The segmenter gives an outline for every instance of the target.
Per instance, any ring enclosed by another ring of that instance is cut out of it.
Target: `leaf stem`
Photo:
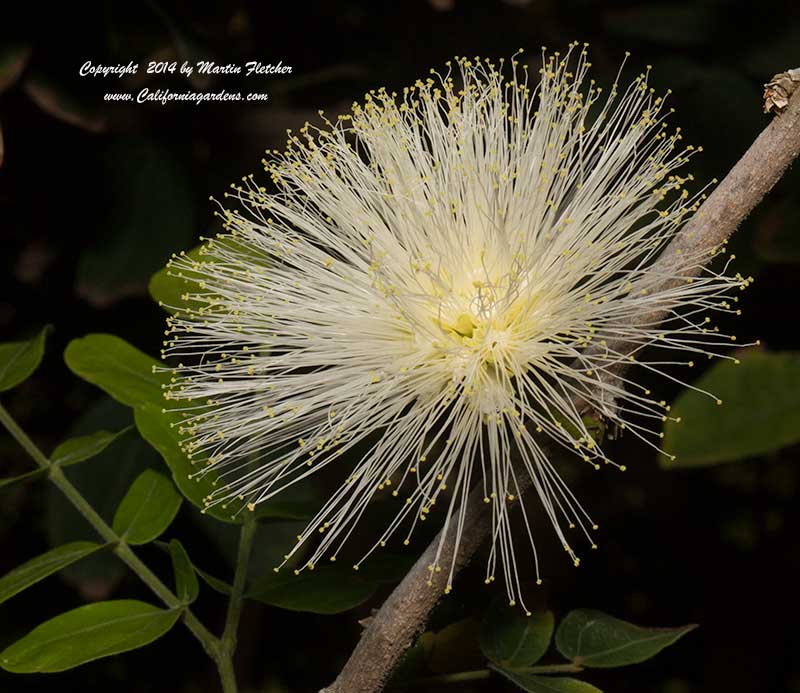
[[[237,633],[241,613],[248,567],[257,523],[253,513],[246,512],[240,531],[239,546],[232,590],[228,604],[225,626],[221,641],[219,664],[224,693],[234,693],[238,690],[232,661],[237,643]]]
[[[105,541],[115,544],[114,552],[169,608],[183,610],[183,622],[200,642],[204,649],[217,664],[222,677],[221,658],[221,643],[178,598],[141,560],[123,540],[112,529],[64,474],[58,465],[53,465],[31,439],[19,426],[4,406],[0,403],[0,422],[40,468],[48,470],[49,478]]]

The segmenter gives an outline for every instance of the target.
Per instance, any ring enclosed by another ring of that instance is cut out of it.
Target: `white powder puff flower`
[[[572,561],[597,527],[567,487],[544,446],[560,446],[592,466],[613,465],[576,403],[581,401],[611,424],[655,446],[670,408],[633,380],[606,378],[621,362],[650,356],[643,366],[676,381],[672,371],[731,342],[710,323],[707,311],[736,312],[733,293],[750,281],[718,270],[697,270],[710,256],[684,257],[685,280],[661,290],[638,289],[664,280],[652,264],[704,196],[686,191],[691,175],[677,173],[694,151],[663,123],[669,110],[642,74],[624,89],[615,82],[607,95],[587,77],[586,49],[573,44],[566,55],[545,55],[536,86],[517,56],[508,64],[464,57],[399,94],[374,89],[347,115],[321,129],[306,124],[282,152],[268,151],[263,163],[271,178],[270,192],[249,175],[226,196],[235,202],[221,213],[227,232],[208,242],[199,261],[183,254],[170,261],[171,273],[199,278],[200,288],[169,322],[165,354],[180,363],[167,397],[183,415],[184,448],[202,475],[212,475],[217,484],[205,503],[243,512],[334,464],[343,483],[320,510],[287,558],[310,542],[297,569],[311,569],[323,558],[334,560],[375,494],[391,494],[397,513],[372,550],[397,537],[407,543],[418,522],[434,516],[460,536],[467,495],[474,485],[482,485],[492,527],[486,582],[501,574],[511,603],[521,600],[517,561],[537,561],[532,520],[520,502],[525,475]],[[517,504],[533,553],[515,555],[509,516]],[[635,322],[643,312],[667,311],[670,319],[662,325]],[[630,353],[617,353],[608,344],[624,336],[632,346]]]

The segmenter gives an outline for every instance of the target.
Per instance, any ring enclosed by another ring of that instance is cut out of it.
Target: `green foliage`
[[[160,363],[113,334],[91,334],[70,342],[65,352],[65,360],[69,368],[81,378],[101,388],[118,401],[133,408],[136,425],[141,435],[162,457],[170,469],[175,483],[183,495],[194,505],[215,518],[227,522],[241,523],[241,515],[217,505],[206,509],[203,500],[213,489],[213,475],[190,478],[197,470],[181,449],[179,443],[178,416],[165,407],[162,386],[169,381],[168,373],[156,370]],[[309,503],[284,497],[260,505],[257,511],[258,518],[307,519],[314,507]]]
[[[214,590],[220,594],[227,596],[232,594],[233,588],[229,583],[217,578],[198,567],[191,559],[183,546],[176,538],[167,543],[159,540],[155,542],[156,546],[169,553],[171,557],[176,583],[176,589],[193,600],[197,597],[192,595],[195,591],[193,584],[198,577]],[[190,576],[190,572],[194,574],[194,582]],[[218,525],[226,527],[234,527],[231,525]],[[235,528],[238,533],[241,528]],[[197,588],[199,591],[199,582]]]
[[[189,557],[181,543],[177,540],[173,538],[170,542],[168,547],[172,562],[176,586],[176,594],[181,601],[187,604],[192,603],[197,597],[199,593],[199,584],[197,574],[193,565]]]
[[[310,570],[305,570],[296,575],[290,570],[277,573],[271,573],[255,582],[247,593],[248,598],[267,604],[294,611],[303,611],[321,614],[334,614],[346,611],[367,601],[377,589],[377,583],[363,578],[351,568],[346,568],[333,565],[326,565]]]
[[[372,555],[360,566],[359,575],[364,579],[380,583],[392,583],[400,581],[409,571],[417,560],[418,556],[414,554],[393,553],[388,551],[381,551]]]
[[[176,422],[175,416],[164,410],[165,402],[161,385],[169,381],[166,373],[154,372],[154,368],[160,365],[157,361],[116,336],[104,334],[91,334],[70,342],[65,352],[65,359],[70,369],[77,375],[101,388],[118,401],[134,408],[135,422],[142,437],[160,453],[172,473],[174,481],[183,495],[199,508],[204,508],[203,499],[211,490],[211,478],[191,480],[188,476],[195,470],[179,446],[177,427],[169,425]],[[231,514],[216,506],[208,511],[215,518],[226,521],[232,521]]]
[[[80,541],[60,546],[30,560],[0,578],[0,604],[27,588],[77,561],[106,547],[98,543]]]
[[[449,624],[436,632],[430,631],[424,632],[406,653],[396,671],[393,679],[395,683],[405,682],[412,683],[417,679],[426,677],[433,673],[457,672],[461,669],[472,669],[476,662],[483,660],[478,641],[481,624],[473,618],[469,617]]]
[[[73,340],[68,344],[64,354],[66,364],[76,375],[102,389],[115,399],[123,404],[133,407],[156,401],[163,405],[161,385],[167,383],[169,379],[166,373],[154,372],[154,367],[159,365],[157,361],[129,344],[121,338],[111,334],[90,334],[84,337]]]
[[[394,673],[392,680],[393,683],[399,683],[411,681],[422,676],[429,671],[429,661],[435,638],[435,633],[427,631],[419,636],[413,646],[407,650]]]
[[[492,668],[523,690],[529,693],[602,693],[599,689],[581,680],[565,677],[544,676],[506,669],[501,667],[493,666]]]
[[[188,308],[196,308],[204,303],[191,300],[189,296],[194,293],[204,293],[203,288],[200,283],[203,275],[191,270],[177,270],[164,267],[150,277],[148,290],[152,298],[165,310],[173,314]],[[197,246],[188,251],[181,251],[180,256],[199,262],[210,262],[203,259],[212,243],[215,247],[223,247],[240,255],[249,256],[249,260],[267,267],[271,259],[269,255],[251,246],[243,244],[229,235],[220,235]]]
[[[99,431],[92,434],[70,438],[59,445],[52,453],[50,458],[51,464],[62,466],[69,466],[92,458],[100,454],[115,440],[133,428],[129,426],[118,432],[114,433],[106,431]]]
[[[39,468],[17,476],[0,479],[0,489],[14,486],[47,476],[48,470],[44,468]]]
[[[311,519],[319,506],[314,501],[301,497],[305,490],[296,485],[295,489],[287,489],[277,496],[265,502],[260,503],[253,512],[255,517],[259,520],[295,520],[305,522]],[[241,519],[236,517],[237,522]]]
[[[695,387],[708,391],[723,402],[718,407],[715,399],[689,389],[682,392],[672,406],[671,415],[682,420],[678,423],[669,420],[665,426],[663,448],[667,454],[677,456],[674,461],[666,460],[663,465],[671,468],[703,466],[738,460],[771,452],[800,441],[800,352],[771,353],[753,350],[742,355],[740,365],[727,361],[719,362],[694,383]]]
[[[110,443],[107,448],[85,463],[64,468],[64,473],[103,519],[110,524],[117,509],[128,489],[143,469],[158,465],[158,455],[137,435],[122,435]],[[109,552],[99,552],[63,569],[61,576],[85,596],[94,600],[106,598],[125,572],[124,564]],[[44,523],[48,541],[51,547],[57,547],[65,543],[82,540],[97,541],[97,532],[64,496],[58,489],[50,485],[46,493]],[[70,437],[90,436],[98,430],[119,430],[132,425],[132,419],[128,408],[107,397],[103,397],[92,405],[75,423],[69,432]]]
[[[581,666],[597,668],[617,667],[638,663],[649,659],[696,627],[692,625],[674,628],[645,628],[617,619],[599,611],[584,609],[579,609],[571,612],[561,621],[556,633],[556,647],[563,656]]]
[[[540,660],[549,647],[554,628],[553,614],[548,611],[527,616],[518,608],[508,606],[507,601],[498,597],[491,604],[485,615],[480,632],[480,646],[483,653],[490,661],[502,667],[511,668],[528,667]]]
[[[193,566],[195,571],[205,583],[218,593],[227,596],[231,595],[233,590],[232,586],[228,583],[202,570],[196,566]]]
[[[0,393],[11,389],[25,380],[37,369],[43,357],[46,337],[50,327],[46,325],[36,336],[29,340],[4,343],[0,344]]]
[[[181,610],[164,610],[140,601],[130,600],[115,600],[86,605],[60,615],[36,627],[32,631],[0,653],[0,666],[7,671],[15,673],[57,672],[67,670],[96,659],[139,648],[152,642],[169,631],[181,615]]]
[[[564,3],[505,3],[501,13],[493,3],[480,4],[435,2],[438,10],[457,4],[456,13],[426,9],[437,21],[418,22],[419,50],[413,55],[383,61],[380,66],[369,64],[381,47],[361,41],[365,36],[394,36],[391,30],[405,19],[419,20],[420,8],[387,12],[364,12],[370,3],[358,2],[349,10],[359,15],[357,22],[340,22],[337,31],[324,31],[331,18],[329,11],[316,16],[297,7],[310,32],[321,41],[319,54],[332,54],[324,48],[331,44],[342,63],[329,65],[319,72],[305,62],[292,76],[254,78],[229,83],[228,77],[212,80],[195,73],[190,79],[194,88],[237,88],[255,81],[269,92],[275,118],[263,116],[267,112],[258,105],[241,114],[222,106],[210,108],[176,104],[165,108],[111,105],[110,129],[146,135],[94,137],[68,131],[63,122],[35,130],[35,137],[43,152],[53,152],[70,163],[67,174],[59,177],[56,185],[32,185],[36,157],[24,157],[30,150],[24,131],[31,104],[25,101],[25,92],[33,92],[41,107],[65,121],[92,126],[91,121],[68,103],[65,96],[72,91],[65,69],[56,84],[48,84],[29,69],[30,45],[10,45],[0,50],[0,90],[19,84],[4,101],[0,153],[2,159],[2,136],[6,137],[9,168],[2,170],[12,192],[4,224],[14,237],[7,251],[6,283],[15,308],[2,311],[10,330],[37,318],[34,311],[41,309],[77,324],[120,324],[145,328],[153,316],[153,307],[142,301],[130,301],[119,307],[121,313],[93,312],[80,302],[88,296],[96,303],[110,302],[124,294],[142,294],[148,274],[196,230],[206,226],[191,223],[198,207],[193,194],[227,176],[226,169],[239,167],[241,162],[220,163],[220,152],[239,150],[238,144],[258,140],[266,147],[282,147],[286,126],[296,127],[309,116],[314,87],[322,85],[322,100],[334,102],[343,86],[346,92],[363,93],[379,69],[382,83],[402,84],[406,76],[430,65],[430,57],[422,47],[436,44],[428,39],[449,22],[450,42],[468,45],[476,30],[496,38],[497,47],[524,45],[534,30],[550,48],[562,48],[563,36],[577,34],[589,27],[595,64],[590,75],[608,91],[625,47],[635,52],[622,71],[622,85],[647,63],[654,63],[653,77],[647,80],[660,96],[668,86],[676,91],[666,101],[679,109],[678,122],[670,116],[668,137],[675,125],[684,125],[684,143],[705,145],[703,156],[693,157],[690,168],[699,182],[686,184],[692,196],[714,175],[722,175],[772,117],[761,114],[759,89],[771,74],[796,64],[799,29],[797,14],[755,4],[681,0],[646,0],[642,3],[591,3],[582,0]],[[669,512],[687,483],[705,503],[693,503],[677,523],[673,517],[669,527],[683,538],[669,557],[652,547],[664,544],[655,540],[626,556],[626,570],[641,577],[632,596],[638,601],[658,601],[663,608],[678,613],[685,605],[679,590],[667,590],[667,594],[653,594],[654,584],[646,579],[648,565],[663,560],[679,565],[681,551],[689,561],[706,554],[715,536],[723,540],[734,523],[749,535],[752,549],[761,556],[768,549],[782,575],[772,576],[769,567],[746,573],[756,607],[748,609],[749,621],[736,609],[725,610],[727,591],[721,588],[705,609],[708,619],[718,618],[710,668],[719,665],[729,680],[718,685],[744,689],[764,687],[763,676],[742,676],[741,672],[768,670],[776,688],[791,688],[791,667],[773,666],[776,653],[769,646],[792,631],[791,618],[778,619],[780,624],[769,627],[769,638],[756,627],[764,615],[779,610],[787,601],[780,588],[793,584],[791,553],[797,522],[791,501],[798,479],[791,454],[784,454],[775,465],[737,464],[717,467],[713,474],[687,475],[669,479],[670,489],[659,489],[646,479],[628,480],[602,499],[610,533],[617,532],[621,544],[644,531],[630,518]],[[41,36],[43,21],[28,21],[24,32],[36,52],[30,68],[42,68],[55,77],[60,70],[48,69],[47,61],[62,61],[66,67],[85,57],[65,55],[49,38],[91,56],[189,60],[208,58],[209,51],[189,45],[197,36],[214,44],[210,55],[236,62],[243,59],[251,47],[270,34],[270,15],[250,3],[205,11],[182,5],[172,18],[172,6],[155,1],[142,10],[121,5],[91,21],[78,22],[61,36]],[[304,640],[309,648],[298,656],[298,644],[294,638],[275,638],[269,653],[254,667],[242,657],[251,690],[312,690],[332,673],[333,662],[341,661],[351,643],[342,637],[340,642],[322,642],[340,626],[344,630],[355,627],[353,612],[337,619],[299,617],[299,621],[327,622],[319,631],[305,629]],[[38,512],[40,502],[47,502],[47,524],[49,533],[80,527],[83,532],[97,536],[73,510],[52,512],[53,500],[49,495],[42,498],[35,489],[10,486],[46,477],[46,470],[24,471],[8,453],[10,442],[3,437],[0,463],[4,474],[20,474],[12,479],[0,480],[0,545],[6,546],[5,562],[31,558],[43,520]],[[799,261],[800,255],[798,169],[778,186],[762,207],[766,215],[754,214],[732,240],[729,250],[738,256],[734,269],[750,275],[753,263]],[[116,681],[135,689],[159,688],[192,690],[213,687],[206,665],[189,668],[169,665],[186,659],[183,654],[203,655],[197,644],[184,637],[170,641],[180,652],[151,647],[145,654],[149,666],[131,668],[133,658],[105,660],[78,674],[78,688],[107,688]],[[127,434],[81,467],[65,469],[66,474],[109,522],[120,497],[143,468],[158,462],[145,443]],[[12,409],[24,420],[35,422],[31,430],[47,445],[62,442],[54,438],[82,400],[84,389],[55,390],[59,381],[47,382],[41,369],[14,394]],[[154,401],[136,405],[139,429],[148,431],[147,440],[166,458],[180,488],[200,508],[210,478],[191,482],[187,475],[195,471],[178,447],[176,432],[168,427],[179,420],[176,415],[160,413],[165,404],[157,391]],[[789,267],[772,267],[768,281],[756,285],[754,298],[747,291],[745,303],[757,302],[766,341],[788,345],[794,277]],[[191,557],[216,575],[232,580],[238,527],[195,512],[185,507],[181,519],[205,521],[229,531],[224,536],[234,555],[233,559],[209,537],[185,537],[185,545],[192,550]],[[604,688],[611,687],[612,676],[628,691],[679,691],[689,687],[680,671],[658,671],[649,666],[637,679],[634,671],[594,672]],[[483,690],[512,689],[512,684],[500,679],[501,674],[525,690],[595,691],[589,684],[498,666],[493,668],[500,673],[474,688]],[[422,636],[412,652],[424,656],[424,665],[438,667],[437,657],[445,660],[467,630],[463,620]],[[185,551],[177,552],[173,542],[169,545],[177,595],[189,602],[198,576],[225,594],[231,593],[230,584],[192,567]],[[20,596],[0,615],[6,640],[23,624],[33,625],[74,605],[52,606],[50,613],[32,621],[27,606],[58,579],[51,578],[47,584]],[[178,309],[190,307],[184,296],[199,289],[186,269],[187,279],[168,277],[163,269],[152,278],[149,289],[155,298]],[[711,411],[701,424],[688,415],[676,430],[677,440],[687,427],[698,426],[697,442],[715,455],[732,439],[723,431],[711,440],[705,434],[716,417],[726,417],[732,402],[725,396],[725,406],[717,407],[710,399],[703,402]],[[109,551],[99,551],[65,567],[62,573],[83,570],[96,562],[109,561],[109,566],[82,581],[81,595],[98,597],[91,587],[125,565]],[[249,567],[253,576],[267,571],[252,568],[266,553],[285,550],[284,533],[293,523],[268,522],[258,527],[262,541],[255,546]],[[439,629],[443,617],[460,618],[474,610],[483,597],[469,588],[455,592],[435,618]],[[740,574],[748,555],[727,551],[723,559],[704,565],[704,578],[719,585],[729,575]],[[610,603],[626,596],[626,586],[609,571],[600,571],[590,589],[594,594],[606,594]],[[73,77],[87,87],[96,104],[111,83],[137,89],[145,82],[131,79],[79,79],[72,69]],[[282,495],[258,509],[260,516],[304,518]],[[705,531],[692,531],[703,523],[701,506],[724,503],[726,498],[731,501],[720,526],[705,526]],[[395,567],[373,569],[370,561],[357,573],[361,580],[376,581],[378,573],[393,582],[408,569],[402,560]],[[57,210],[68,209],[81,199],[79,221],[66,241]],[[71,682],[32,676],[30,681],[8,682],[3,688],[71,687]],[[750,411],[742,411],[737,435],[753,436],[758,407],[750,407]],[[181,76],[147,79],[148,85],[180,90],[188,84]],[[303,485],[313,493],[325,493],[327,478],[323,475],[313,478],[313,483],[292,487],[290,494]],[[222,614],[201,604],[200,615],[212,616],[211,630],[219,634]],[[250,621],[242,638],[245,643],[258,635],[265,625]],[[728,663],[718,654],[732,645],[742,660]],[[472,685],[436,685],[434,681],[425,690],[457,691]],[[60,589],[44,596],[75,601],[76,595]],[[559,607],[571,607],[561,598],[582,599],[577,592],[557,595]],[[77,274],[81,294],[75,295],[65,283]],[[233,506],[227,512],[215,507],[208,513],[229,521]],[[176,159],[193,168],[194,183],[187,179]],[[695,465],[688,455],[680,455],[675,467]],[[180,530],[207,531],[199,525],[182,524]],[[299,615],[283,614],[290,630]],[[514,630],[513,624],[499,623],[505,636]],[[522,621],[521,613],[508,611],[509,620]],[[100,425],[83,429],[87,437],[101,429]],[[544,657],[562,660],[553,647]],[[531,69],[533,81],[539,58],[534,54]],[[732,478],[740,472],[748,477],[735,484]],[[689,663],[709,670],[709,661]],[[260,171],[256,175],[268,186],[268,176]],[[275,612],[270,608],[265,620],[270,624]],[[161,572],[171,588],[173,576]],[[135,551],[148,559],[149,548]],[[200,260],[199,248],[187,254]],[[102,424],[102,428],[112,432],[120,429]],[[771,418],[770,425],[783,414],[776,412]],[[726,489],[717,485],[725,474]],[[672,63],[671,74],[665,71],[667,61]],[[463,19],[467,9],[470,21],[448,21]],[[219,127],[221,117],[231,127]],[[365,517],[364,525],[371,525],[371,517]],[[150,337],[143,337],[141,344],[150,343]],[[184,114],[194,123],[189,128]],[[204,598],[211,592],[203,586]],[[162,536],[172,536],[169,528]],[[691,535],[696,541],[682,540]],[[298,89],[297,99],[290,92]]]
[[[113,521],[113,529],[126,543],[134,545],[147,543],[158,537],[171,524],[181,505],[182,498],[175,490],[173,485],[167,478],[148,468],[134,482],[120,504]]]
[[[283,547],[290,539],[287,532],[292,531],[292,541],[303,525],[298,526],[294,523],[285,522],[263,525],[258,528],[251,564],[255,567],[260,564],[262,572],[256,573],[246,596],[251,599],[289,610],[328,614],[344,612],[368,600],[382,583],[390,583],[401,580],[416,560],[413,555],[377,552],[355,570],[349,565],[337,562],[331,562],[301,571],[296,575],[290,567],[283,568],[278,574],[271,567],[280,559],[283,548],[279,552],[266,546],[271,540]],[[202,576],[206,581],[215,579],[210,576]],[[266,558],[271,562],[269,566],[264,565]],[[225,587],[223,583],[213,588]]]
[[[137,406],[134,413],[136,425],[141,435],[152,447],[158,451],[170,469],[175,483],[181,492],[192,504],[201,509],[205,509],[204,498],[212,492],[213,476],[189,478],[196,470],[180,448],[176,424],[178,420],[176,415],[164,410],[162,403],[147,401]],[[240,522],[242,520],[218,505],[210,508],[205,512],[218,520],[229,522]]]
[[[394,683],[404,686],[420,682],[446,681],[450,682],[489,678],[491,669],[529,693],[601,693],[597,687],[583,681],[563,676],[590,667],[617,667],[640,662],[650,658],[694,628],[694,625],[669,629],[642,628],[597,611],[579,610],[571,612],[563,619],[556,632],[556,646],[560,653],[569,659],[570,663],[539,664],[541,659],[549,649],[554,629],[553,613],[545,611],[526,616],[520,609],[509,607],[503,598],[496,597],[486,611],[478,632],[474,627],[474,622],[469,618],[453,623],[436,633],[425,632],[404,657],[393,679]],[[487,660],[488,669],[475,670],[470,648],[477,639],[481,653]],[[468,670],[458,672],[457,667]]]
[[[171,471],[175,482],[182,494],[194,505],[215,519],[231,523],[242,523],[241,513],[235,513],[241,508],[227,509],[219,504],[206,509],[204,500],[213,490],[214,475],[198,476],[191,477],[198,471],[192,464],[180,448],[177,429],[179,417],[151,401],[135,408],[135,421],[140,434],[159,452]],[[255,511],[258,519],[275,519],[306,520],[310,518],[316,505],[306,500],[286,493],[259,505]]]
[[[431,672],[452,672],[464,668],[469,668],[482,659],[478,641],[478,636],[480,625],[475,619],[469,617],[449,624],[435,633],[429,633],[430,637],[425,652],[425,663]]]
[[[606,432],[605,422],[598,415],[593,414],[581,416],[581,421],[587,432],[596,443],[602,443]],[[583,430],[576,425],[571,419],[558,412],[553,413],[554,418],[564,429],[567,434],[573,439],[577,440],[584,436]]]
[[[182,272],[179,277],[165,267],[154,274],[150,279],[148,289],[151,297],[165,310],[171,313],[190,307],[191,303],[186,294],[199,292],[201,288],[197,282],[197,276],[188,271]],[[200,245],[182,254],[194,260],[200,260],[205,245]]]

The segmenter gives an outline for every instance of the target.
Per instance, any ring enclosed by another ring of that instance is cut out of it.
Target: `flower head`
[[[733,291],[749,281],[703,268],[709,253],[685,258],[667,286],[653,263],[703,197],[684,188],[692,175],[676,173],[695,151],[663,122],[669,110],[642,73],[624,89],[615,82],[607,94],[589,78],[586,50],[574,43],[567,54],[544,55],[537,85],[516,56],[509,63],[463,58],[396,94],[376,89],[335,122],[290,133],[285,151],[268,151],[263,163],[271,179],[271,192],[248,175],[225,196],[234,204],[220,212],[227,232],[208,242],[199,260],[181,254],[171,261],[171,272],[198,277],[201,287],[169,322],[165,353],[182,361],[167,396],[183,414],[184,448],[202,475],[213,475],[217,485],[205,502],[244,512],[326,467],[337,465],[343,483],[319,511],[290,555],[311,541],[299,570],[336,556],[375,494],[395,496],[396,516],[374,544],[378,548],[397,536],[407,542],[419,522],[438,515],[460,535],[467,495],[478,484],[490,509],[493,542],[485,579],[501,574],[512,603],[521,593],[509,517],[512,507],[519,504],[539,576],[532,520],[519,500],[530,484],[563,545],[577,565],[579,545],[593,546],[593,522],[565,484],[546,446],[561,446],[595,468],[608,464],[624,470],[607,457],[579,402],[655,447],[670,408],[634,380],[606,377],[649,346],[662,347],[644,366],[675,380],[669,372],[731,341],[710,324],[709,310],[733,312]],[[636,316],[662,310],[669,315],[666,324],[641,323]],[[623,337],[630,349],[614,349]]]

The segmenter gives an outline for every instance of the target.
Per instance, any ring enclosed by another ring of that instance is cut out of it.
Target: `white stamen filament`
[[[641,74],[622,92],[615,81],[606,99],[588,75],[587,51],[573,43],[566,55],[543,53],[539,84],[531,88],[527,66],[464,58],[397,94],[379,88],[325,130],[306,124],[282,152],[268,151],[263,163],[277,191],[269,193],[248,175],[226,195],[235,208],[221,211],[227,233],[208,241],[199,260],[181,253],[170,262],[170,272],[197,280],[199,287],[169,321],[164,354],[180,363],[166,396],[182,414],[183,447],[197,468],[196,476],[211,475],[217,485],[205,502],[243,512],[331,465],[340,464],[343,484],[320,509],[285,560],[311,542],[297,569],[311,569],[325,557],[334,560],[376,493],[390,493],[398,513],[367,555],[397,536],[408,543],[417,524],[437,511],[460,539],[468,491],[480,483],[491,511],[492,540],[485,581],[501,572],[510,602],[524,605],[510,521],[510,510],[518,504],[540,582],[532,515],[523,507],[518,475],[527,475],[563,547],[577,566],[577,548],[565,529],[577,528],[592,548],[595,525],[544,452],[543,439],[556,443],[598,469],[610,461],[574,403],[581,398],[613,424],[655,448],[669,407],[629,377],[604,378],[617,364],[632,360],[673,381],[684,382],[670,372],[732,343],[706,318],[708,312],[736,313],[734,291],[752,280],[703,268],[710,256],[685,257],[671,289],[655,289],[665,276],[649,268],[705,196],[685,191],[693,176],[675,174],[698,149],[681,145],[680,129],[669,133],[664,120],[669,111]],[[640,324],[637,315],[666,310],[670,317],[664,324]],[[437,556],[430,571],[450,570],[446,591],[450,591],[454,570]],[[619,353],[606,344],[625,337],[632,351]]]

